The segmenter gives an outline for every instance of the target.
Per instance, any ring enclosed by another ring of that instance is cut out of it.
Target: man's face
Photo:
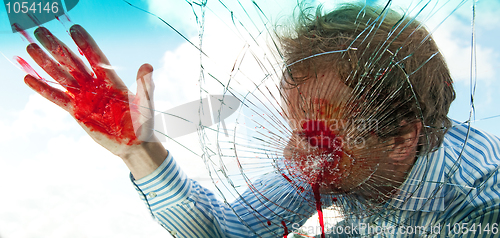
[[[386,189],[380,188],[381,175],[393,172],[399,175],[386,176],[392,181],[402,181],[406,172],[411,166],[395,166],[394,160],[389,158],[390,150],[394,144],[394,140],[382,140],[377,135],[378,121],[370,116],[370,112],[361,111],[361,103],[367,103],[355,99],[353,89],[347,86],[333,72],[314,76],[298,86],[291,88],[284,87],[282,91],[285,113],[292,131],[284,153],[287,168],[294,177],[311,184],[319,184],[322,193],[345,193],[356,192],[363,194],[370,190],[375,190],[375,193],[387,193]],[[391,186],[391,190],[397,185],[390,183],[385,183],[381,186]],[[375,181],[380,183],[370,184]]]

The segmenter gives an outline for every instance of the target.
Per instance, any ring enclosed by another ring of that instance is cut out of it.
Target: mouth
[[[320,192],[324,194],[343,194],[350,193],[366,181],[373,173],[376,169],[376,165],[372,163],[360,156],[354,156],[361,154],[346,145],[344,137],[329,128],[325,121],[321,120],[307,120],[301,125],[302,129],[293,143],[289,143],[285,151],[285,158],[286,166],[293,176],[306,183],[311,184],[318,184]]]

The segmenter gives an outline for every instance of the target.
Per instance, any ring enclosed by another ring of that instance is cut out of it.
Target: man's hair
[[[351,102],[356,102],[358,109],[357,118],[375,118],[378,122],[377,134],[383,139],[405,134],[403,125],[419,121],[423,124],[418,151],[422,155],[438,147],[451,123],[447,115],[451,102],[456,98],[449,70],[441,53],[427,30],[417,21],[387,8],[380,10],[359,4],[344,4],[324,15],[321,6],[317,8],[314,15],[314,9],[298,6],[299,14],[295,17],[297,23],[279,36],[285,61],[287,65],[286,71],[288,75],[285,86],[298,86],[306,80],[314,79],[318,73],[332,72],[353,90]]]

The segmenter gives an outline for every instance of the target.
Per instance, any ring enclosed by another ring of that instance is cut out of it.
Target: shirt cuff
[[[166,207],[178,204],[187,199],[191,193],[192,181],[188,178],[177,164],[169,152],[167,157],[161,165],[152,173],[136,181],[130,173],[130,179],[141,196],[141,198],[150,208],[153,213]]]

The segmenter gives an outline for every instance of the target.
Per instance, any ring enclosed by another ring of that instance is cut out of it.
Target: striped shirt
[[[468,132],[468,126],[455,122],[445,137],[440,149],[418,158],[406,180],[400,188],[401,192],[385,204],[385,209],[375,215],[365,219],[347,218],[337,226],[348,226],[356,232],[344,236],[379,237],[499,237],[500,209],[500,140],[496,137],[472,128]],[[175,237],[282,237],[286,231],[299,226],[315,213],[311,192],[297,192],[297,186],[290,183],[279,174],[269,174],[253,184],[255,187],[242,194],[240,198],[231,204],[217,200],[214,194],[186,176],[169,153],[162,165],[150,175],[138,180],[131,178],[137,191],[150,210],[154,218]],[[327,236],[337,237],[340,235],[327,232]]]
[[[385,204],[385,208],[375,216],[362,220],[353,218],[341,225],[358,227],[359,234],[353,236],[370,237],[500,237],[500,232],[498,228],[500,221],[500,139],[494,136],[473,128],[468,131],[468,125],[454,121],[453,127],[448,131],[440,148],[433,152],[418,158],[405,182],[400,188],[401,192]],[[359,229],[362,223],[363,229]]]

